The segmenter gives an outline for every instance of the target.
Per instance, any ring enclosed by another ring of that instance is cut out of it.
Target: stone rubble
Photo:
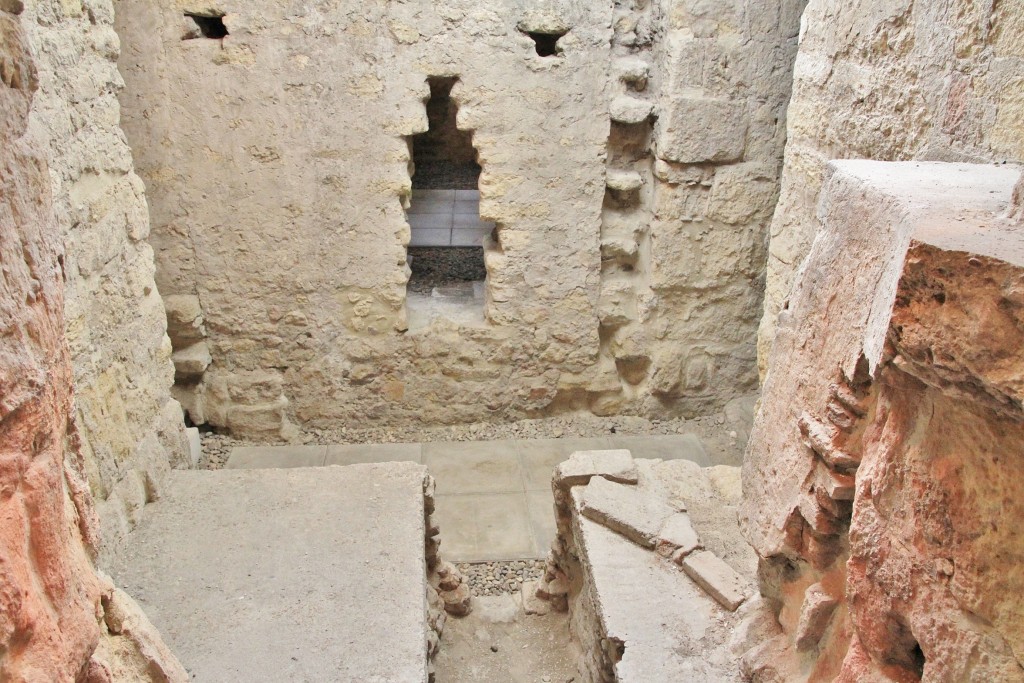
[[[743,548],[734,511],[738,498],[738,474],[723,467],[703,469],[691,462],[633,460],[626,451],[578,452],[558,466],[552,478],[558,533],[542,579],[533,587],[533,596],[522,600],[534,610],[545,611],[536,601],[548,602],[547,610],[569,611],[572,630],[586,652],[578,663],[584,681],[734,680],[735,670],[726,675],[732,662],[724,629],[709,637],[705,617],[723,609],[720,619],[737,625],[740,617],[731,615],[752,592],[752,574],[741,575],[704,545],[686,508],[691,507],[705,523],[715,547],[748,556],[739,566],[750,572],[749,548]],[[670,649],[689,648],[690,638],[703,639],[709,650],[707,659],[670,655]],[[666,636],[675,645],[664,650]],[[725,517],[717,516],[723,508],[730,511]],[[686,618],[669,617],[665,610]]]

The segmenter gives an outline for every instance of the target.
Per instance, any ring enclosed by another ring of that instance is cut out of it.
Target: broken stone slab
[[[520,594],[524,612],[529,615],[543,616],[549,614],[552,610],[552,605],[550,601],[540,598],[537,593],[540,586],[539,580],[525,582],[521,585]]]
[[[796,632],[796,646],[799,651],[806,651],[816,646],[824,633],[838,604],[838,599],[828,594],[821,583],[816,583],[806,590]]]
[[[643,184],[643,179],[641,175],[634,171],[608,170],[606,180],[606,186],[611,190],[624,193],[634,192],[640,189]]]
[[[688,576],[699,586],[727,610],[734,611],[746,599],[749,589],[746,581],[727,564],[711,551],[697,551],[684,558],[681,566]]]
[[[661,105],[660,114],[655,130],[657,158],[676,163],[685,164],[713,162],[718,163],[736,161],[742,158],[746,143],[747,125],[747,115],[744,103],[726,99],[685,96],[678,96]]]
[[[573,494],[582,515],[622,535],[643,547],[653,549],[665,522],[675,513],[674,509],[653,493],[615,483],[602,478],[594,478],[585,488],[574,490]]]
[[[555,467],[554,478],[555,487],[568,488],[575,486],[586,485],[596,476],[615,482],[630,484],[636,484],[638,480],[638,472],[630,451],[622,449],[615,450],[585,451],[576,451],[567,459]]]
[[[666,520],[658,534],[656,544],[656,552],[665,557],[671,557],[676,563],[680,563],[685,556],[702,547],[699,536],[694,529],[689,515],[684,512],[677,512]]]
[[[653,103],[629,96],[620,96],[613,100],[610,107],[610,113],[612,121],[622,124],[633,125],[642,123],[648,119],[653,112]]]

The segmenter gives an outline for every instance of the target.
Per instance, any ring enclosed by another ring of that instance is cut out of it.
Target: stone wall
[[[515,2],[342,2],[329,5],[226,0],[213,7],[148,0],[117,0],[126,127],[150,200],[158,285],[166,298],[178,380],[176,393],[194,418],[253,438],[288,438],[295,423],[326,426],[361,422],[438,424],[511,419],[583,409],[601,414],[690,415],[712,410],[756,386],[754,336],[761,307],[766,225],[777,191],[784,122],[801,0],[741,0],[723,5],[680,0],[588,3],[568,0],[535,7]],[[499,226],[485,246],[488,279],[482,325],[435,322],[427,329],[407,330],[409,138],[425,130],[429,76],[459,77],[452,92],[461,131],[471,131],[480,164],[481,217]],[[224,14],[226,38],[201,38],[186,11]],[[529,33],[560,37],[553,56],[540,56]]]
[[[804,16],[799,56],[795,68],[782,191],[772,224],[764,316],[760,329],[759,362],[764,372],[777,318],[816,232],[815,208],[827,161],[840,158],[864,158],[887,161],[918,159],[943,161],[996,162],[1024,160],[1024,5],[1020,0],[996,3],[959,0],[919,3],[908,0],[862,0],[844,3],[811,0]]]
[[[31,122],[40,75],[31,57],[21,0],[0,1],[0,245],[5,283],[0,292],[0,517],[0,679],[7,681],[85,681],[92,683],[114,680],[186,682],[188,677],[133,602],[92,567],[100,527],[89,488],[82,435],[73,418],[73,369],[64,327],[64,287],[70,261],[62,243],[64,230],[54,210],[48,161],[50,137]]]
[[[849,161],[830,164],[819,209],[821,226],[779,324],[761,404],[744,462],[741,522],[759,556],[764,611],[752,619],[744,662],[745,673],[754,681],[1024,681],[1024,615],[1019,598],[1024,586],[1024,543],[1015,522],[1024,512],[1013,472],[1019,467],[1024,439],[1024,374],[1021,364],[1024,251],[1019,210],[1011,212],[1015,186],[1018,205],[1024,185],[1019,166]]]
[[[112,550],[141,513],[142,506],[158,494],[163,477],[170,467],[189,464],[181,408],[171,397],[172,371],[163,304],[155,285],[152,250],[146,242],[149,222],[142,180],[134,173],[130,151],[119,125],[119,104],[116,96],[123,83],[116,66],[120,43],[113,27],[113,6],[101,0],[28,0],[22,19],[37,62],[39,89],[33,101],[29,124],[39,139],[46,140],[55,217],[64,243],[63,266],[66,290],[66,333],[70,346],[76,395],[74,419],[90,487],[98,502],[104,527],[103,546]]]

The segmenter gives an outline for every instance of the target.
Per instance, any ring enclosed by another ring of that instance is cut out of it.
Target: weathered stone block
[[[679,512],[669,517],[663,525],[657,536],[656,549],[658,553],[666,557],[670,557],[678,563],[684,557],[702,546],[700,539],[691,522],[689,515],[684,512]]]
[[[746,598],[750,589],[746,581],[727,564],[710,551],[697,551],[687,556],[683,561],[682,566],[687,575],[726,609],[733,612]]]
[[[185,381],[194,381],[202,377],[212,361],[208,346],[205,342],[198,342],[175,351],[172,355],[172,361],[174,365],[176,378]]]
[[[661,105],[659,118],[655,126],[655,145],[657,158],[678,163],[718,163],[736,161],[742,158],[744,152],[747,126],[745,106],[742,102],[696,96],[676,96]]]
[[[653,103],[633,97],[627,96],[621,96],[616,98],[611,102],[610,109],[610,114],[612,121],[627,125],[636,125],[644,122],[650,117],[653,112]]]
[[[653,492],[642,492],[632,487],[612,482],[602,478],[594,478],[582,491],[580,498],[580,511],[585,517],[601,524],[646,548],[654,548],[661,530],[667,519],[676,512]]]
[[[804,595],[804,599],[795,635],[796,648],[801,651],[809,650],[818,644],[831,619],[832,615],[839,603],[838,599],[828,594],[819,582],[808,588]]]
[[[554,486],[565,489],[588,484],[593,477],[601,477],[617,483],[635,484],[638,480],[638,471],[629,450],[604,450],[602,451],[578,451],[573,453],[569,459],[556,466],[554,476]]]

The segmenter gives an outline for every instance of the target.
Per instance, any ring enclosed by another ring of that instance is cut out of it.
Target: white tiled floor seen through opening
[[[455,190],[413,189],[408,218],[411,228],[411,247],[465,247],[482,246],[484,239],[494,228],[494,224],[482,221],[479,215],[479,192],[475,190]]]

